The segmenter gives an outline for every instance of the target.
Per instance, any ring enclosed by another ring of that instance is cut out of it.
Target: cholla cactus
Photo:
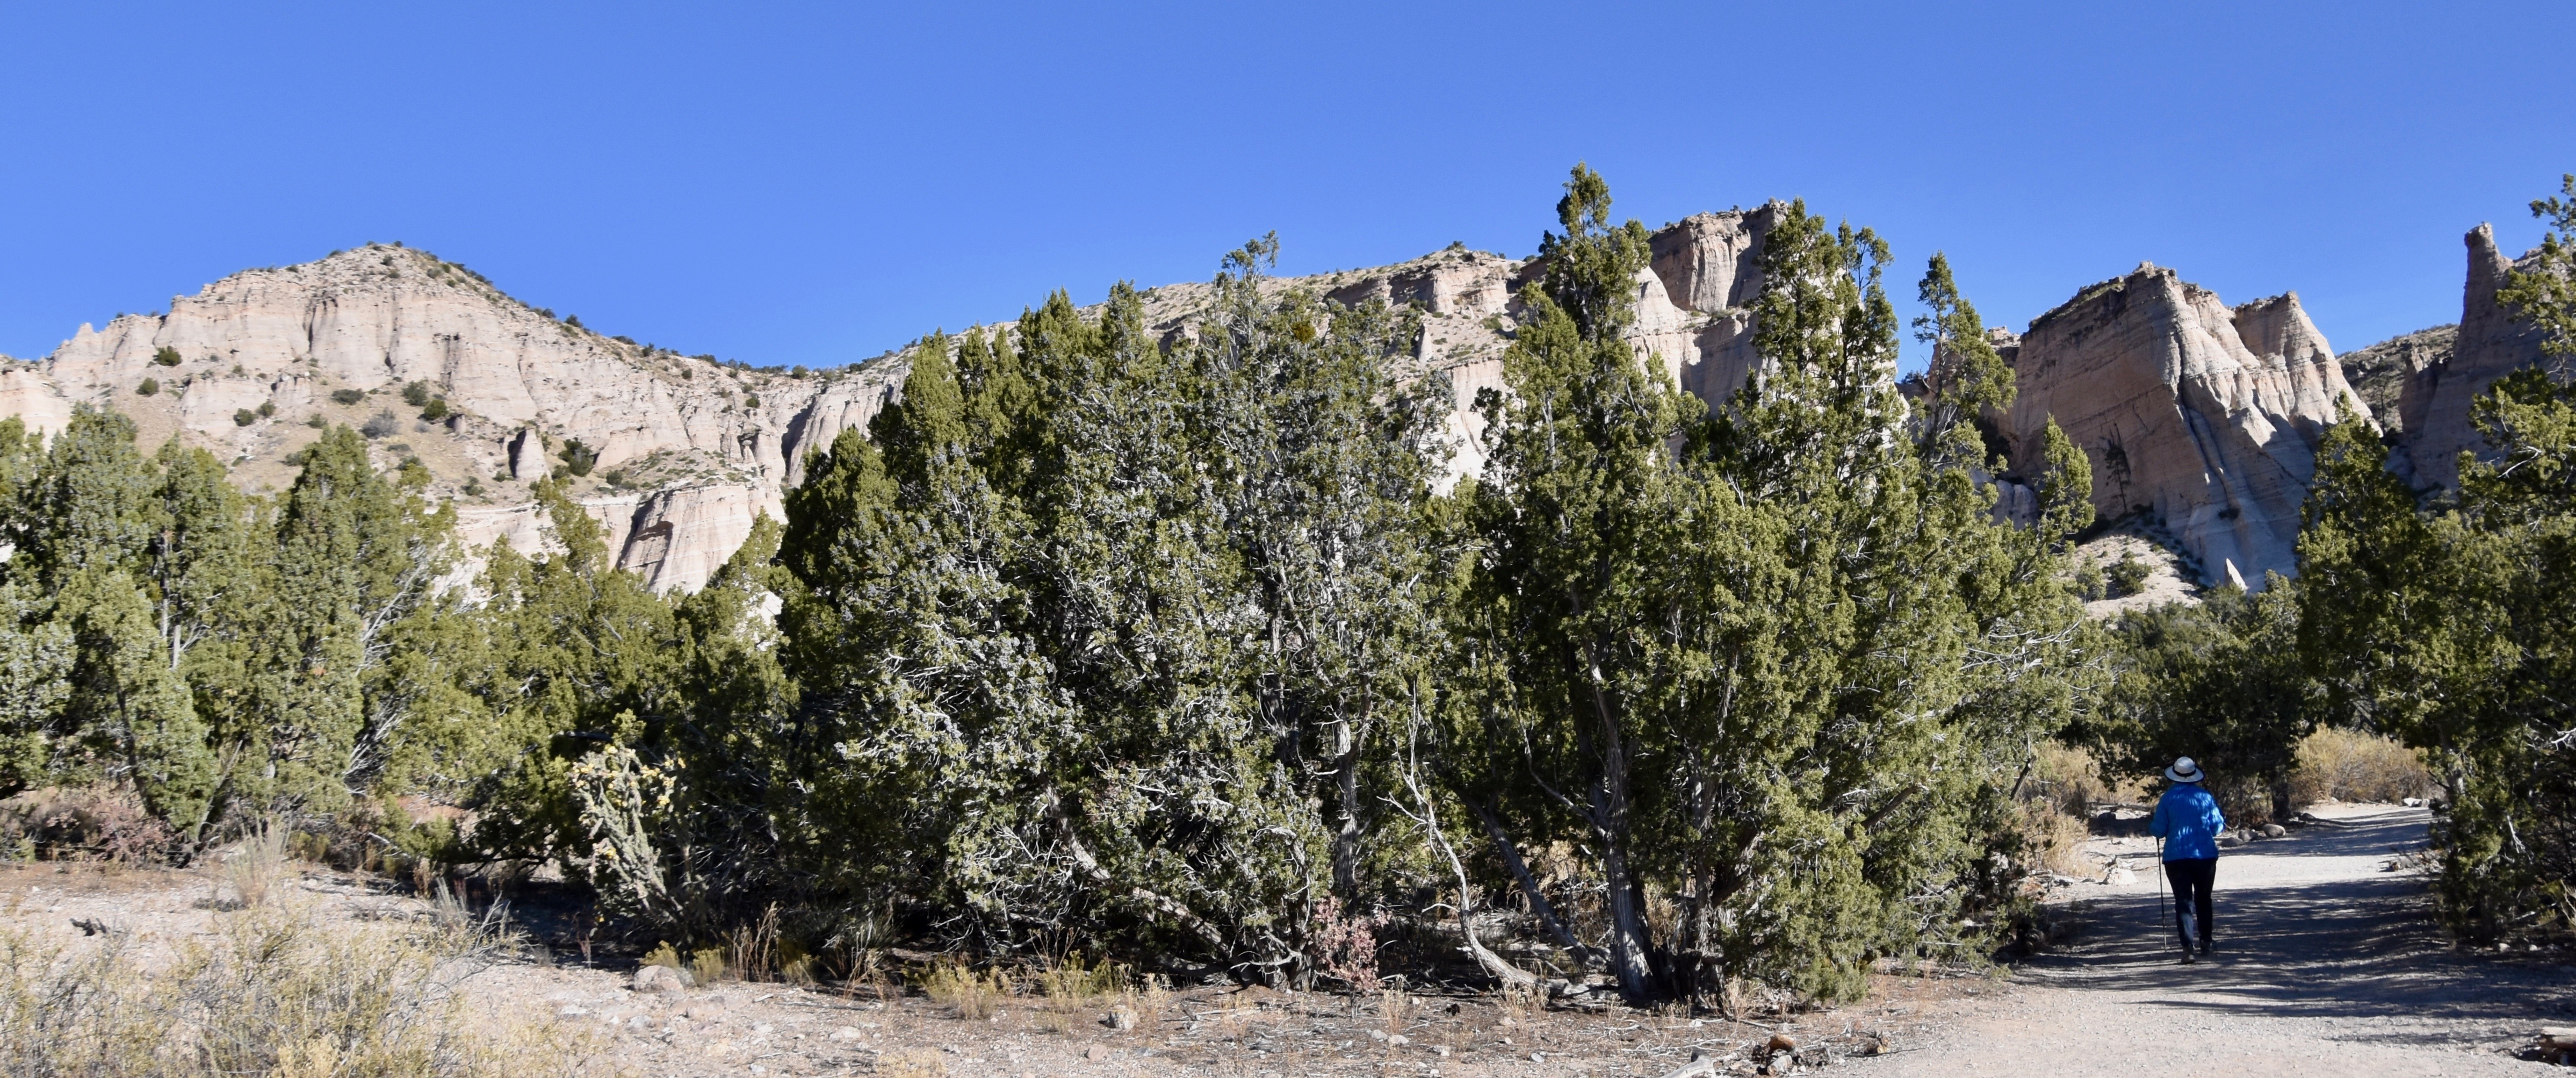
[[[674,771],[643,763],[631,748],[616,745],[575,762],[570,771],[570,785],[585,827],[594,844],[590,868],[603,905],[617,913],[667,925],[682,921],[682,903],[672,892],[662,854],[655,847],[652,836],[669,811],[678,782]]]

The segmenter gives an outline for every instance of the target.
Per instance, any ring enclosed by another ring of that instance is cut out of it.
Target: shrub
[[[250,426],[258,420],[258,414],[249,409],[237,409],[233,416],[233,420],[237,426],[244,427]]]
[[[2108,596],[2114,598],[2124,597],[2139,594],[2152,572],[2151,566],[2130,554],[2125,554],[2121,561],[2110,566],[2106,572]]]
[[[137,394],[143,396],[152,396],[157,394],[161,387],[157,379],[146,377],[138,386],[136,390]]]
[[[590,1053],[578,1035],[543,1019],[500,1027],[467,1011],[458,983],[492,961],[497,939],[474,925],[461,932],[436,924],[392,930],[325,922],[308,911],[282,908],[220,918],[211,941],[181,943],[167,960],[153,960],[118,936],[97,944],[50,940],[14,927],[0,928],[0,1073],[165,1076],[231,1073],[359,1076],[585,1074]]]
[[[596,464],[598,456],[597,452],[578,439],[568,439],[559,454],[567,473],[573,476],[587,476]]]
[[[2306,737],[2297,748],[2297,765],[2292,774],[2293,799],[2301,804],[2332,800],[2360,802],[2395,802],[2408,797],[2421,796],[2434,788],[2434,782],[2419,753],[2383,736],[2340,728],[2323,728]]]
[[[318,413],[308,416],[304,425],[317,430],[326,429],[329,425],[328,419]]]
[[[432,391],[427,382],[415,380],[406,384],[401,391],[401,397],[406,403],[415,407],[425,407],[432,398]]]
[[[182,360],[179,352],[174,347],[164,346],[157,349],[153,357],[153,362],[159,365],[174,367],[180,365]]]
[[[420,417],[423,421],[435,422],[448,418],[452,413],[446,401],[442,398],[432,398],[423,408]]]
[[[998,970],[980,974],[961,962],[950,961],[934,965],[923,981],[924,991],[932,1000],[953,1009],[957,1017],[970,1020],[982,1020],[990,1017],[1010,990],[1007,976]]]
[[[235,908],[248,909],[263,905],[274,884],[287,868],[287,832],[280,828],[263,826],[246,837],[222,863],[222,877],[234,892]]]
[[[362,391],[355,389],[346,388],[333,391],[330,395],[331,401],[337,405],[346,406],[356,405],[365,399],[366,394]]]
[[[265,418],[274,416],[278,410],[276,404],[272,401],[265,401],[255,410],[258,417]]]
[[[361,433],[368,438],[372,439],[385,437],[397,433],[401,430],[401,420],[389,411],[381,412],[367,420],[361,429]]]

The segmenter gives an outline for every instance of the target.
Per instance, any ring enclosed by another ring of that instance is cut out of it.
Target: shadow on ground
[[[2261,843],[2221,859],[2216,893],[2216,959],[2184,966],[2156,892],[2141,892],[2097,899],[2081,912],[2082,926],[2074,946],[2027,962],[2023,976],[2068,988],[2138,993],[2142,1006],[2218,1014],[2332,1018],[2562,1019],[2576,1015],[2576,969],[2537,957],[2458,952],[2432,920],[2426,880],[2413,871],[2385,871],[2373,864],[2357,878],[2269,881],[2306,872],[2305,860],[2340,857],[2386,861],[2393,852],[2423,848],[2427,816],[2421,811],[2392,812],[2331,825],[2311,826],[2292,838]],[[2414,1043],[2413,1036],[2387,1036],[2386,1043]]]

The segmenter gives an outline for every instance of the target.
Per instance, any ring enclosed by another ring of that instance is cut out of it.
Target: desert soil
[[[1764,1015],[1745,1023],[1612,1007],[1506,1008],[1488,996],[1423,994],[1368,998],[1201,986],[1165,996],[1132,1031],[1108,1028],[1105,1002],[1060,1010],[1032,997],[1007,998],[991,1020],[966,1020],[924,998],[727,983],[669,996],[631,991],[631,970],[587,967],[575,951],[536,946],[465,981],[468,1005],[495,1016],[546,1017],[586,1033],[599,1072],[644,1075],[1520,1075],[1656,1076],[1706,1051],[1723,1074],[1752,1073],[1760,1047],[1776,1034],[1798,1042],[1800,1067],[1872,1078],[1998,1074],[2096,1075],[2219,1074],[2306,1075],[2543,1073],[2512,1055],[2540,1025],[2576,1024],[2576,976],[2546,956],[2455,953],[2427,919],[2423,878],[2391,862],[2424,842],[2423,811],[2351,807],[2318,812],[2336,821],[2235,850],[2222,862],[2218,889],[2221,954],[2212,962],[2184,967],[2163,944],[2153,879],[2067,885],[2052,899],[2076,928],[2056,952],[1992,975],[1883,975],[1869,999],[1836,1010]],[[208,933],[227,912],[210,874],[24,863],[0,867],[0,918],[87,947],[73,919],[100,921],[151,949]],[[303,904],[324,921],[380,922],[425,908],[381,882],[302,865],[276,901]],[[2147,839],[2095,840],[2097,853],[2144,869],[2154,856]]]

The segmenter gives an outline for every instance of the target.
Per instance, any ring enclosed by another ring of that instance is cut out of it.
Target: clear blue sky
[[[1620,211],[1655,225],[1697,211],[1788,196],[1886,234],[1911,280],[1925,255],[1945,248],[1989,322],[2017,327],[2084,285],[2152,259],[2238,302],[2295,288],[2339,349],[2458,318],[2462,231],[2490,219],[2514,251],[2538,238],[2524,205],[2576,167],[2576,4],[2034,4],[1950,15],[1929,4],[1493,4],[853,5],[10,4],[1,10],[0,353],[40,357],[83,322],[148,309],[242,267],[303,261],[359,242],[401,240],[475,267],[511,293],[609,332],[766,365],[846,363],[935,329],[1011,315],[1059,286],[1088,301],[1121,277],[1147,284],[1206,278],[1225,249],[1276,228],[1290,273],[1394,262],[1455,241],[1521,256],[1533,251],[1567,167],[1587,159],[1610,178]]]

